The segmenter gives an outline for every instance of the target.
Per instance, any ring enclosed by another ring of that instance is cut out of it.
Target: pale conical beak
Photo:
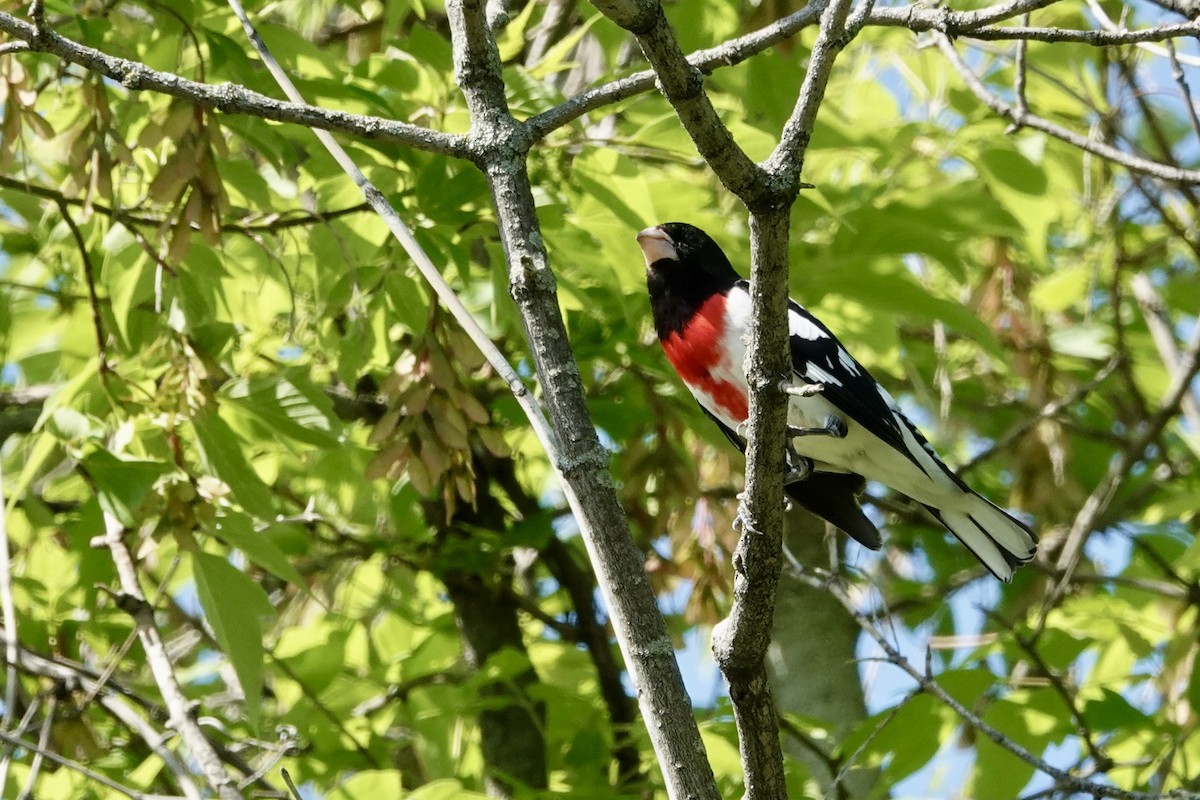
[[[643,252],[646,264],[648,268],[658,261],[663,260],[678,260],[678,255],[674,242],[668,234],[659,227],[649,227],[637,233],[637,241]]]

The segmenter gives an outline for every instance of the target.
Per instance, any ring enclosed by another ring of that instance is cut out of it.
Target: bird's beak
[[[678,254],[674,242],[668,234],[659,227],[649,227],[637,233],[637,241],[643,252],[647,268],[651,267],[655,262],[662,260],[678,260]]]

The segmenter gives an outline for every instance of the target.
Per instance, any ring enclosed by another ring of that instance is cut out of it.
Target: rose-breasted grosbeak
[[[823,325],[798,304],[790,300],[788,315],[792,364],[788,417],[789,433],[787,494],[804,508],[836,526],[870,549],[881,547],[879,532],[857,503],[868,479],[878,481],[920,502],[999,579],[1009,581],[1015,568],[1034,558],[1037,536],[1024,524],[970,489],[939,457],[919,430],[906,418],[892,398]],[[748,386],[743,368],[752,313],[747,281],[741,279],[717,244],[706,233],[686,223],[672,222],[643,230],[636,236],[644,254],[655,328],[666,355],[701,406],[733,444],[744,451],[743,427],[748,418]]]

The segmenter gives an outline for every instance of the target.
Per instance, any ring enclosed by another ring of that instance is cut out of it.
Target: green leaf
[[[1081,324],[1052,329],[1049,336],[1051,346],[1055,352],[1072,357],[1101,360],[1108,358],[1112,355],[1111,330],[1104,326],[1096,324]]]
[[[458,780],[452,779],[441,779],[425,784],[415,791],[407,795],[407,800],[485,800],[487,795],[464,789],[462,784]],[[376,800],[380,796],[389,796],[385,795],[335,795],[330,795],[331,799],[336,797],[340,800],[343,796],[348,800],[360,800]]]
[[[296,440],[321,447],[333,447],[337,445],[341,427],[334,413],[332,403],[325,395],[299,376],[293,379],[283,375],[273,375],[233,381],[223,393],[239,408],[255,416],[279,433]]]
[[[1108,688],[1101,688],[1102,698],[1087,702],[1082,711],[1083,717],[1091,728],[1098,730],[1141,729],[1146,727],[1149,721],[1144,713],[1135,708],[1120,694]]]
[[[262,689],[263,649],[261,627],[263,621],[274,616],[274,610],[261,587],[223,558],[201,552],[193,553],[193,570],[200,604],[221,648],[233,667],[245,695],[245,712],[250,725],[257,730],[260,717]]]
[[[270,490],[253,469],[242,452],[240,442],[226,423],[213,411],[209,410],[198,415],[193,422],[202,457],[207,468],[228,485],[245,510],[259,517],[270,518],[275,517],[274,502]]]
[[[65,441],[77,441],[88,437],[93,432],[93,426],[88,417],[72,408],[57,408],[50,415],[46,425],[47,432],[59,439]]]
[[[98,500],[102,509],[113,516],[126,527],[136,527],[139,520],[138,511],[144,499],[159,478],[173,469],[170,465],[156,461],[122,459],[106,451],[96,450],[83,459],[82,466],[94,483]]]
[[[1019,192],[1030,195],[1039,196],[1046,192],[1048,183],[1045,171],[1014,149],[997,147],[985,150],[981,155],[981,161],[985,169],[996,179]]]
[[[307,590],[307,584],[301,575],[283,552],[279,549],[266,531],[256,531],[252,521],[246,516],[230,510],[217,518],[215,525],[215,533],[228,545],[241,551],[255,564],[300,588]]]

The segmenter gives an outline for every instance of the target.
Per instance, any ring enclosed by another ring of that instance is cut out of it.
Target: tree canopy
[[[1188,0],[1021,0],[919,4],[621,0],[245,2],[246,9],[211,0],[0,3],[0,614],[5,649],[0,721],[0,795],[7,797],[530,797],[882,797],[902,793],[987,799],[1190,796],[1200,792],[1199,320],[1200,120],[1195,102],[1200,8]],[[1039,557],[1002,587],[916,504],[871,484],[871,515],[887,529],[881,556],[789,513],[781,550],[780,403],[755,396],[741,542],[733,526],[746,466],[672,372],[653,335],[636,231],[675,219],[706,229],[754,285],[762,330],[750,374],[774,375],[783,288],[829,325],[981,494],[1034,520]],[[688,705],[674,660],[707,657],[711,637],[732,691]],[[265,68],[269,52],[302,101]]]

